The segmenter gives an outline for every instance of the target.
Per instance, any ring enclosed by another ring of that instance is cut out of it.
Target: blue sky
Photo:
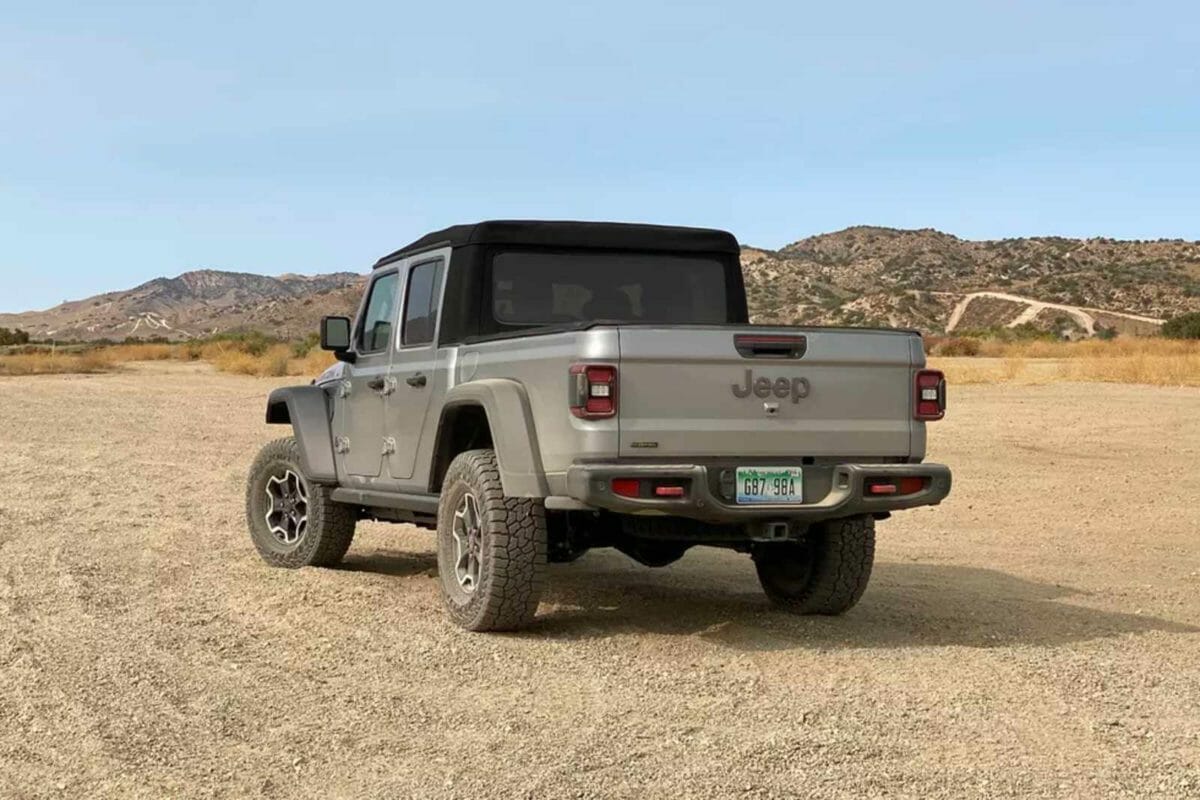
[[[374,258],[435,227],[490,217],[609,219],[725,227],[746,243],[775,247],[813,233],[859,224],[938,228],[970,239],[1043,234],[1200,238],[1200,5],[1182,2],[708,2],[369,3],[139,2],[43,2],[6,5],[0,17],[0,311],[27,310],[201,267],[266,273],[364,270]]]

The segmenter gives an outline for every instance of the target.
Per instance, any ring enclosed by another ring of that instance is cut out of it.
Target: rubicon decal
[[[747,368],[741,385],[735,383],[731,385],[732,394],[739,398],[746,398],[752,394],[759,398],[766,398],[772,396],[782,399],[791,397],[791,403],[798,403],[800,399],[807,397],[810,391],[809,381],[803,377],[778,377],[774,378],[763,376],[755,378],[752,370]]]

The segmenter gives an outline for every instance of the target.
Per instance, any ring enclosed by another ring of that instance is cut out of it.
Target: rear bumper
[[[830,468],[827,492],[811,503],[783,505],[739,505],[714,492],[709,467],[695,464],[589,463],[574,465],[567,470],[567,494],[586,506],[622,514],[668,515],[715,523],[732,523],[774,519],[813,522],[861,514],[879,513],[940,503],[951,491],[951,469],[941,464],[837,464]],[[686,491],[683,497],[626,497],[612,493],[611,485],[614,478],[634,478],[652,482],[665,480],[685,484]],[[865,495],[863,486],[868,479],[897,479],[905,477],[928,478],[924,489],[905,495]]]

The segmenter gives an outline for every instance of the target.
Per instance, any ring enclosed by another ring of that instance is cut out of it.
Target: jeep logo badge
[[[753,394],[759,398],[766,398],[772,396],[782,399],[790,397],[793,404],[798,403],[800,399],[808,396],[810,389],[810,385],[807,379],[802,377],[795,377],[791,378],[781,377],[776,378],[762,377],[755,378],[751,369],[746,369],[742,385],[732,383],[731,390],[735,397],[745,398]]]

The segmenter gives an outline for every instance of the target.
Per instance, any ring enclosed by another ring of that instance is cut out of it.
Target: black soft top
[[[379,267],[414,253],[440,246],[462,247],[472,245],[524,245],[540,247],[561,247],[639,251],[739,253],[739,244],[731,233],[714,229],[608,222],[495,220],[454,226],[430,233],[379,260],[374,267]]]

